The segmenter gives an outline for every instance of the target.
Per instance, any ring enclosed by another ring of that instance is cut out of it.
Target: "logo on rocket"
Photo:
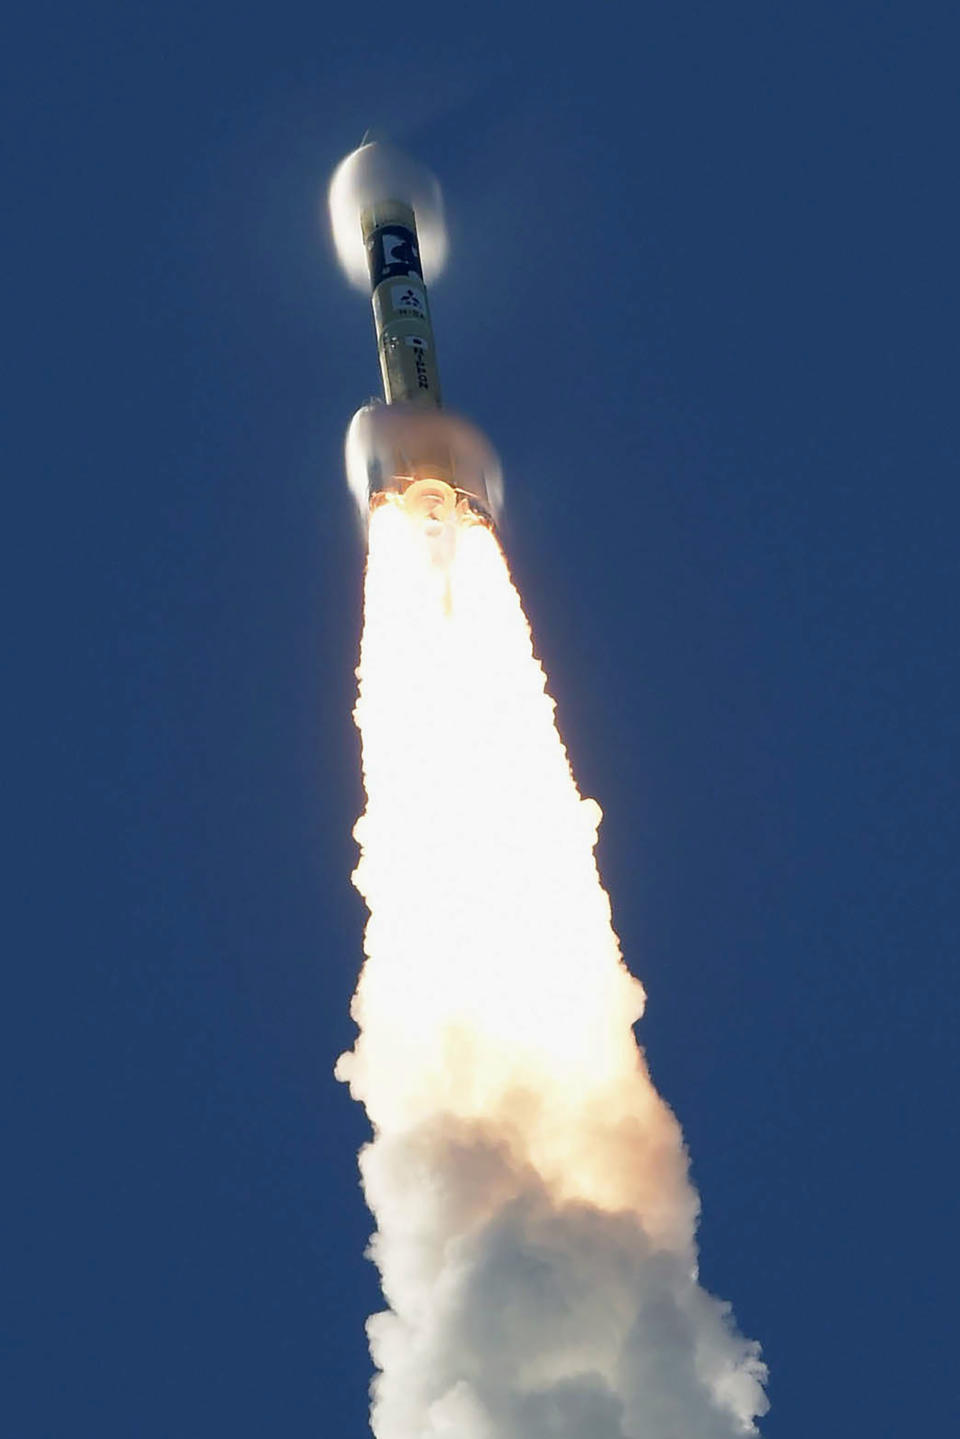
[[[420,315],[425,314],[425,299],[423,293],[412,287],[396,285],[392,287],[391,297],[395,308],[408,310]]]

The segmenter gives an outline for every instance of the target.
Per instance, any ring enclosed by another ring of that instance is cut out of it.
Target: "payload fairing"
[[[418,217],[425,215],[428,250],[438,257],[445,247],[437,182],[381,142],[366,142],[340,165],[331,187],[330,204],[335,243],[349,274],[356,281],[360,274],[357,245],[362,244],[370,287],[385,401],[373,400],[358,411],[348,429],[346,444],[347,479],[364,513],[391,494],[400,494],[406,509],[436,523],[467,515],[487,524],[497,520],[502,502],[502,479],[497,455],[479,430],[464,418],[442,410],[436,351],[421,257]]]

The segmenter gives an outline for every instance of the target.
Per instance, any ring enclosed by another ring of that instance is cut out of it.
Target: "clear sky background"
[[[13,692],[24,727],[7,749],[14,820],[7,950],[15,1111],[3,1166],[13,1278],[4,1281],[12,1372],[0,1394],[0,1430],[11,1439],[248,1439],[364,1436],[370,1368],[362,1321],[378,1302],[354,1160],[365,1122],[330,1071],[354,1033],[347,1010],[360,959],[363,907],[349,885],[361,792],[351,709],[363,561],[341,467],[345,424],[379,384],[369,307],[336,270],[321,211],[329,172],[372,123],[427,161],[444,182],[453,258],[432,296],[444,390],[500,447],[508,482],[505,536],[582,789],[604,806],[600,859],[629,963],[650,991],[642,1032],[657,1084],[684,1123],[703,1200],[702,1277],[762,1342],[772,1371],[770,1439],[952,1433],[957,1423],[956,1342],[956,546],[956,54],[945,6],[760,3],[486,7],[41,3],[15,19],[4,44],[7,611]]]

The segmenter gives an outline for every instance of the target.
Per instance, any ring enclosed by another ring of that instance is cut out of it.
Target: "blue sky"
[[[365,1125],[330,1071],[353,1034],[349,1013],[364,912],[349,883],[360,791],[351,704],[363,563],[340,462],[344,426],[378,381],[368,304],[343,284],[320,220],[332,167],[374,124],[433,166],[445,186],[453,257],[431,295],[444,390],[499,446],[508,483],[505,536],[581,786],[605,808],[599,856],[628,960],[650,992],[642,1034],[658,1086],[683,1121],[703,1202],[702,1277],[762,1342],[773,1375],[766,1435],[938,1433],[954,1422],[953,1331],[957,834],[949,782],[955,751],[955,384],[954,76],[947,28],[903,5],[611,7],[574,18],[524,5],[502,15],[368,5],[336,14],[283,1],[267,8],[39,4],[15,21],[6,51],[9,618],[23,729],[12,744],[15,832],[8,967],[15,986],[14,1124],[7,1166],[14,1255],[5,1431],[19,1439],[364,1434],[369,1366],[362,1323],[377,1301],[354,1159]]]

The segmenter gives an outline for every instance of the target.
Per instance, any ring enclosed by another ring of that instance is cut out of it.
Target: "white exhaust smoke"
[[[372,514],[357,719],[361,731],[367,807],[355,830],[362,853],[354,879],[370,907],[364,967],[352,1009],[361,1033],[337,1070],[369,1113],[375,1138],[360,1154],[364,1188],[377,1225],[371,1248],[390,1309],[368,1323],[374,1363],[372,1426],[377,1439],[725,1439],[756,1432],[754,1420],[767,1409],[758,1345],[738,1335],[727,1307],[697,1283],[695,1230],[698,1206],[677,1121],[654,1089],[630,1028],[643,1011],[643,989],[624,967],[593,855],[600,810],[576,789],[517,594],[494,534],[483,524],[458,525],[449,566],[438,566],[422,531],[393,496]]]

